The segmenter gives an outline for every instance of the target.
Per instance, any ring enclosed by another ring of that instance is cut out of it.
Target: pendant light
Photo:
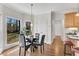
[[[76,14],[76,16],[79,16],[79,10]]]
[[[32,10],[33,4],[30,4],[31,8],[31,21],[33,21],[33,17]],[[31,22],[31,32],[33,30],[32,26],[33,26]]]
[[[76,16],[79,16],[79,12],[77,12]]]
[[[32,19],[32,10],[33,4],[31,4],[31,21]]]
[[[76,16],[79,16],[79,7],[77,10]],[[77,7],[78,7],[78,6],[77,5]]]

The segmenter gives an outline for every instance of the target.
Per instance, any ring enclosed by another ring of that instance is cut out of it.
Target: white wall
[[[52,18],[52,29],[53,33],[52,34],[53,38],[57,35],[61,36],[62,37],[63,37],[64,31],[64,26],[63,22],[64,18],[64,14],[60,13],[62,12],[57,12],[53,11],[51,16]]]
[[[0,4],[0,54],[2,52],[3,48],[3,15],[2,10],[2,6]]]
[[[1,9],[2,14],[0,14],[1,15],[0,22],[0,28],[1,26],[0,33],[0,39],[1,37],[0,42],[0,50],[1,48],[0,52],[1,52],[6,49],[14,46],[18,44],[16,42],[11,44],[7,44],[7,24],[6,17],[9,16],[7,17],[12,17],[16,19],[20,20],[21,24],[20,27],[21,25],[20,29],[22,30],[24,26],[24,22],[22,21],[29,20],[30,20],[30,15],[26,14],[24,14],[17,12],[16,11],[11,9],[4,6],[1,6],[2,11]]]
[[[0,54],[2,52],[3,48],[3,18],[0,14]]]
[[[35,32],[41,33],[45,33],[46,35],[46,41],[45,42],[49,44],[53,42],[53,40],[56,35],[60,35],[63,41],[65,37],[64,34],[65,36],[64,31],[64,14],[60,12],[51,11],[53,12],[48,12],[37,15],[35,15],[34,22],[34,32],[37,33]]]
[[[55,11],[57,12],[53,11],[52,12],[48,12],[37,15],[35,15],[34,22],[34,32],[37,33],[35,32],[41,33],[45,33],[46,35],[46,41],[44,42],[48,43],[52,43],[54,38],[56,35],[60,35],[63,41],[65,38],[65,36],[64,29],[65,31],[64,26],[64,13],[60,12]]]
[[[46,35],[45,40],[46,43],[50,44],[51,42],[51,12],[46,12],[48,13],[38,14],[40,15],[35,15],[34,22],[34,33],[40,33],[41,35],[44,34]]]

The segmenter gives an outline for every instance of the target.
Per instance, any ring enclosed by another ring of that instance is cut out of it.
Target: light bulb
[[[69,30],[78,30],[78,28],[74,28],[76,27],[72,28],[69,28]]]
[[[79,16],[79,13],[77,13],[76,16]]]
[[[33,25],[34,24],[31,24],[31,28]]]

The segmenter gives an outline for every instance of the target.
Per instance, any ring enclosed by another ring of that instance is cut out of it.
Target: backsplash
[[[65,33],[69,35],[77,35],[79,33],[79,29],[77,28],[65,28]]]

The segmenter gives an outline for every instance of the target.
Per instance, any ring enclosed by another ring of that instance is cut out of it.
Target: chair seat
[[[29,47],[31,44],[28,44],[27,46],[26,44],[25,48]],[[24,48],[24,46],[19,46],[23,48]]]
[[[39,46],[43,45],[41,44],[35,44],[33,45]]]
[[[31,45],[32,44],[25,46],[25,49],[28,50]]]
[[[73,46],[74,44],[70,41],[65,41],[65,45]]]
[[[75,47],[77,48],[74,48],[71,50],[77,53],[79,53],[79,47]]]
[[[26,42],[30,42],[31,44],[31,40],[28,38],[26,38]]]

